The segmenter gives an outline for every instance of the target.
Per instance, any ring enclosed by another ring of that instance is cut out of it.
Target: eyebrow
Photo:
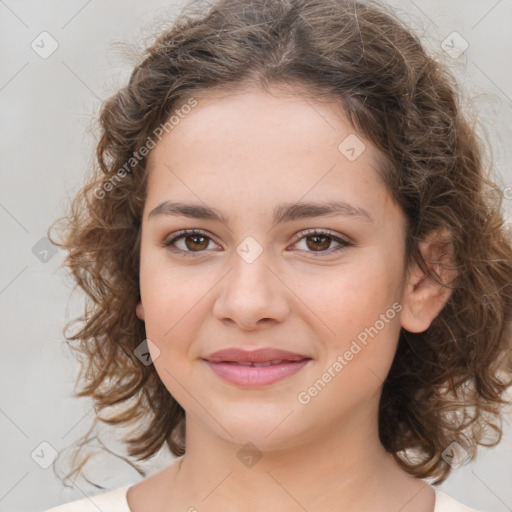
[[[332,201],[328,202],[310,202],[286,203],[279,205],[274,209],[273,216],[273,226],[282,223],[305,218],[310,218],[324,216],[343,216],[362,220],[368,222],[373,223],[374,221],[370,213],[363,208],[354,206],[342,201]],[[179,216],[184,216],[189,218],[211,220],[221,222],[227,225],[229,223],[229,219],[216,209],[202,205],[177,202],[164,201],[148,213],[148,220],[158,215]]]

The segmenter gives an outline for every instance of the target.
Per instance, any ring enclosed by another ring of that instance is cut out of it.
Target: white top
[[[126,486],[118,489],[68,503],[49,509],[43,512],[98,512],[99,509],[103,512],[131,512],[126,499],[127,492],[130,486]],[[479,512],[462,504],[443,492],[435,489],[435,503],[434,512]]]

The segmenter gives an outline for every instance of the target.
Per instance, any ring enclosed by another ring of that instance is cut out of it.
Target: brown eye
[[[210,237],[204,232],[196,230],[184,230],[180,232],[170,240],[163,243],[164,246],[171,248],[177,248],[171,252],[184,254],[186,256],[193,255],[193,253],[199,253],[204,252],[212,241]]]
[[[348,248],[352,243],[326,231],[318,230],[311,230],[303,234],[303,236],[293,245],[297,246],[304,241],[304,247],[298,249],[320,256],[333,253]],[[184,230],[179,232],[168,241],[164,242],[162,245],[170,248],[172,252],[186,256],[193,256],[200,253],[206,252],[211,243],[214,244],[213,240],[205,232],[198,230]],[[329,249],[333,242],[339,245]]]
[[[200,235],[190,235],[182,237],[185,241],[186,247],[191,250],[202,250],[207,248],[208,244],[207,237]]]
[[[304,250],[305,252],[316,253],[320,255],[327,254],[342,250],[352,245],[353,244],[327,231],[319,230],[310,230],[303,234],[303,236],[293,245],[297,245],[304,240],[305,242],[300,250]],[[334,241],[338,246],[329,250],[329,248]]]
[[[331,244],[331,237],[323,235],[310,235],[304,238],[307,240],[311,240],[313,243],[307,243],[308,247],[315,251],[318,250],[322,251],[328,249]]]

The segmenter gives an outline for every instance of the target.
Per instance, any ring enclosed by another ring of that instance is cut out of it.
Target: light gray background
[[[39,444],[46,441],[59,452],[81,436],[90,424],[94,413],[88,400],[71,398],[77,365],[65,349],[62,333],[63,324],[81,311],[81,295],[71,293],[71,282],[59,268],[63,253],[42,253],[48,224],[62,213],[68,199],[79,188],[93,155],[94,141],[88,131],[101,102],[128,78],[131,67],[130,55],[117,42],[143,43],[143,38],[181,6],[162,1],[108,0],[0,0],[0,34],[1,174],[0,207],[2,271],[0,275],[0,319],[2,347],[0,381],[0,511],[42,510],[98,491],[84,482],[71,490],[63,488],[50,467],[43,470],[30,455],[50,452]],[[454,70],[473,100],[468,106],[486,124],[501,186],[512,187],[511,160],[512,108],[511,37],[512,0],[395,0],[391,1],[425,38],[432,52],[440,55]],[[485,512],[503,512],[512,509],[512,435],[510,411],[506,417],[504,439],[496,449],[480,449],[477,461],[455,470],[441,489],[470,506]],[[95,476],[109,489],[137,482],[141,477],[129,466],[108,455],[93,463]],[[470,45],[462,56],[455,60],[442,51],[440,42],[456,30]],[[45,60],[30,47],[45,30],[58,42],[58,49]],[[163,453],[144,466],[153,473],[173,459]],[[511,187],[504,205],[510,218],[512,193]]]

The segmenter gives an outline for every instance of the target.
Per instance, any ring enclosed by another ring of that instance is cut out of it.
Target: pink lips
[[[296,373],[312,359],[301,354],[270,348],[265,348],[252,351],[247,351],[236,348],[231,348],[216,352],[206,357],[205,361],[214,372],[223,379],[240,386],[255,387],[268,385]]]

